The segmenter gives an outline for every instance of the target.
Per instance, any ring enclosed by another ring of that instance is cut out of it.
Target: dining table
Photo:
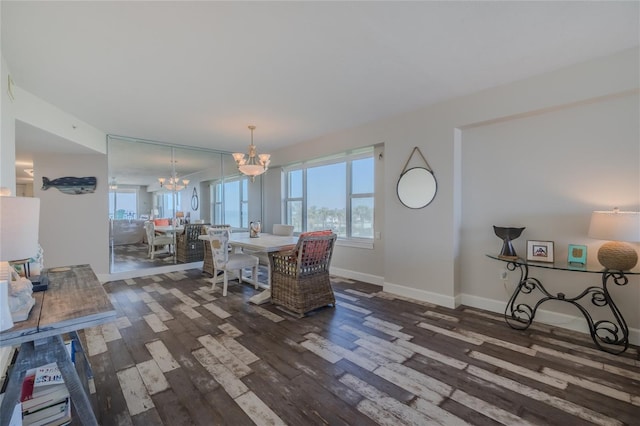
[[[175,226],[170,225],[166,226],[155,226],[154,229],[157,232],[165,234],[171,234],[178,233],[184,230],[184,226]]]
[[[249,232],[232,232],[230,235],[229,244],[233,252],[241,251],[263,253],[267,254],[271,252],[275,252],[293,249],[296,245],[298,241],[298,236],[284,236],[265,233],[260,233],[258,237],[251,237]],[[269,302],[271,297],[270,283],[270,274],[267,274],[269,278],[266,283],[255,282],[251,279],[243,276],[242,280],[258,286],[265,290],[251,297],[249,301],[255,304],[263,304]],[[198,239],[209,241],[209,235],[201,235]]]

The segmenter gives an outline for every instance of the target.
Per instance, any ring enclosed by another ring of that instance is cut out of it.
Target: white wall
[[[43,248],[45,267],[89,264],[97,275],[108,273],[108,185],[107,160],[105,154],[87,155],[78,155],[45,153],[34,155],[35,182],[42,182],[42,176],[47,177],[51,180],[67,176],[80,177],[96,176],[97,180],[97,187],[94,193],[75,195],[65,194],[54,188],[43,190],[39,187],[34,188],[35,197],[40,198],[40,243]]]
[[[61,110],[57,107],[16,86],[15,93],[15,119],[19,120],[58,136],[93,150],[102,154],[106,154],[106,134],[98,129]]]
[[[505,267],[504,263],[486,258],[485,253],[498,254],[503,242],[493,234],[492,226],[527,226],[522,236],[512,243],[520,257],[526,257],[526,240],[554,241],[554,256],[558,263],[566,262],[568,244],[588,245],[588,262],[593,265],[599,265],[595,254],[602,242],[587,237],[591,210],[610,210],[617,205],[623,210],[640,210],[640,132],[637,120],[640,114],[638,93],[618,97],[602,99],[536,115],[464,129],[462,144],[462,218],[461,285],[465,304],[483,305],[483,298],[501,302],[492,310],[504,309],[504,303],[512,292],[517,280],[517,273],[511,273],[506,288],[497,273]],[[562,292],[568,295],[578,295],[588,286],[599,285],[601,275],[533,269],[529,273],[541,279],[546,288],[554,294]],[[609,289],[630,326],[640,329],[640,317],[637,307],[640,301],[637,279],[633,279],[632,284],[624,287],[613,285]],[[563,303],[549,303],[540,308],[574,316],[579,314],[576,308]],[[550,320],[586,330],[584,321],[579,320],[570,325],[568,318],[559,317]],[[582,301],[590,305],[589,296]]]
[[[461,302],[465,292],[489,295],[503,309],[507,299],[500,283],[496,283],[497,265],[477,270],[473,276],[474,284],[465,282],[475,265],[468,264],[469,250],[466,246],[466,224],[462,215],[469,197],[481,203],[486,199],[495,202],[497,187],[484,187],[473,193],[464,193],[463,176],[468,165],[461,160],[469,129],[481,125],[514,120],[541,113],[558,123],[555,133],[566,136],[575,135],[575,125],[561,119],[568,107],[638,91],[638,48],[599,59],[382,120],[272,152],[272,158],[280,165],[380,142],[385,142],[384,169],[385,179],[384,238],[383,272],[384,290],[453,307]],[[433,202],[425,209],[411,210],[402,206],[395,195],[396,184],[402,168],[414,146],[420,147],[435,173],[438,183],[438,192]],[[523,221],[536,236],[544,229],[554,230],[553,238],[562,246],[570,240],[578,242],[575,229],[568,233],[558,221],[566,222],[562,202],[552,204],[540,203]],[[625,176],[637,176],[638,162],[637,151],[604,158],[588,157],[578,168],[603,177],[615,166]],[[629,144],[639,139],[631,139],[639,127],[638,114],[620,124],[618,113],[623,106],[601,110],[595,123],[609,122],[599,143],[609,144],[612,139],[621,137]],[[538,122],[524,121],[510,136],[509,155],[522,161],[534,158],[529,135],[539,133]],[[594,192],[590,199],[583,199],[582,214],[574,205],[571,215],[584,214],[582,221],[587,220],[592,209],[614,206],[604,186],[600,185],[589,190]],[[544,168],[576,161],[575,145],[571,150],[562,145],[553,148],[552,152],[537,158],[537,167]],[[557,193],[558,183],[555,178],[526,190],[559,200],[570,192]],[[485,239],[492,244],[473,254],[485,262],[484,253],[496,249],[497,240],[489,226]],[[632,277],[632,284],[624,288],[625,296],[638,301],[638,277]],[[617,204],[638,210],[638,200],[628,196]],[[349,265],[355,253],[344,251],[340,254]],[[513,206],[505,205],[503,213],[505,222],[510,217]],[[362,273],[376,267],[364,261]],[[629,155],[629,160],[620,162],[617,157]],[[580,192],[580,185],[575,185],[573,194]],[[378,254],[365,253],[370,260]],[[548,307],[557,311],[557,303]],[[564,143],[560,136],[554,140]],[[501,151],[492,154],[501,157]],[[609,163],[603,170],[603,162]],[[588,143],[595,143],[595,137]]]
[[[9,189],[13,195],[15,193],[16,176],[15,169],[15,107],[8,94],[8,76],[10,72],[4,57],[2,55],[0,66],[0,88],[0,117],[1,122],[0,137],[0,187],[5,187]]]

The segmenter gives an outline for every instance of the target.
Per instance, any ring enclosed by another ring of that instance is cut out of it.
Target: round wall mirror
[[[416,167],[407,170],[400,175],[397,186],[397,194],[399,199],[402,204],[409,208],[418,209],[425,207],[431,203],[435,196],[437,191],[437,185],[435,177],[431,170],[421,167]]]
[[[199,206],[199,201],[197,191],[195,187],[194,187],[192,196],[191,201],[191,206],[192,210],[197,211]]]

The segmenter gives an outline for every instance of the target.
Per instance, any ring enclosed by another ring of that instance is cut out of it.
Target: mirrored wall
[[[259,177],[253,182],[239,173],[231,154],[223,152],[121,137],[108,136],[109,197],[109,240],[110,272],[115,273],[187,263],[197,268],[202,260],[179,252],[178,240],[197,224],[227,223],[237,231],[247,230],[249,221],[260,219],[262,208],[262,182]]]

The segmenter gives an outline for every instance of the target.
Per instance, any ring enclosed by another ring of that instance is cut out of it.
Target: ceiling
[[[16,85],[109,134],[229,151],[245,151],[250,139],[249,124],[256,124],[255,139],[259,152],[266,152],[445,100],[637,46],[639,42],[639,1],[469,2],[215,2],[161,1],[155,2],[1,1],[2,52]],[[21,143],[35,132],[17,128],[17,150],[22,153]]]

